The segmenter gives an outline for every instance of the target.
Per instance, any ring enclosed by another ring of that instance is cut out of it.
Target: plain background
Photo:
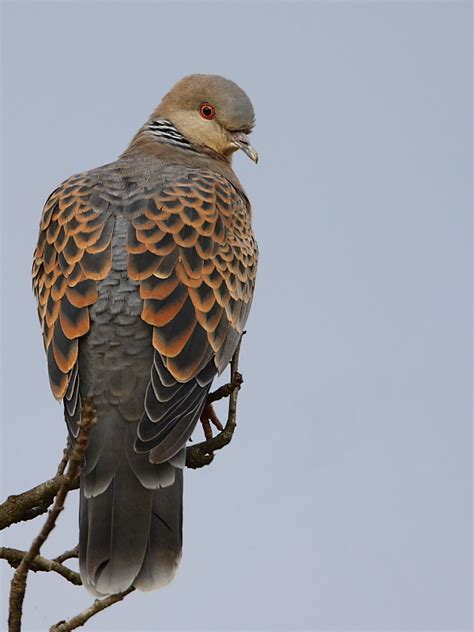
[[[262,158],[257,167],[241,154],[234,165],[253,202],[255,229],[262,250],[257,292],[241,356],[245,383],[239,402],[239,426],[234,441],[206,470],[186,472],[183,563],[174,583],[158,593],[136,594],[92,620],[88,630],[471,630],[470,260],[470,111],[471,7],[469,2],[401,2],[79,3],[3,3],[3,203],[2,214],[3,392],[2,495],[22,491],[53,474],[66,438],[61,410],[49,392],[44,355],[30,285],[30,265],[42,203],[53,188],[68,175],[114,160],[162,96],[179,77],[192,72],[217,72],[238,82],[252,98],[258,116],[253,141]],[[51,574],[29,576],[24,629],[41,630],[89,605],[90,595]],[[43,552],[50,557],[75,544],[77,537],[77,494],[71,494],[58,526]],[[4,544],[27,548],[41,520],[8,529]],[[3,603],[6,599],[11,571],[4,561]]]

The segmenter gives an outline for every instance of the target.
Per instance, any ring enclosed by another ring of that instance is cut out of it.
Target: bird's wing
[[[130,220],[128,242],[129,261],[128,270],[130,278],[140,283],[140,294],[143,301],[142,319],[153,327],[152,343],[155,350],[155,358],[150,385],[147,390],[144,414],[140,422],[135,450],[152,451],[151,458],[156,462],[167,460],[187,440],[204,405],[209,386],[216,372],[221,372],[231,359],[243,331],[250,307],[254,288],[257,259],[257,248],[250,225],[250,211],[248,203],[226,179],[210,171],[189,169],[166,173],[158,186],[132,200],[124,211]]]
[[[58,399],[65,398],[65,404],[76,412],[78,401],[78,340],[88,332],[90,327],[89,308],[98,298],[97,282],[106,277],[111,267],[111,240],[115,220],[111,213],[110,202],[96,191],[94,181],[86,173],[69,178],[51,194],[46,203],[41,218],[38,242],[34,255],[32,274],[34,291],[38,305],[38,311],[48,363],[49,380],[54,396]]]

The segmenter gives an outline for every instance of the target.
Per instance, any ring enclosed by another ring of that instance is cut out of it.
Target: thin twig
[[[243,382],[242,375],[238,372],[238,367],[241,341],[240,341],[233,356],[231,363],[231,382],[221,387],[209,396],[211,402],[229,396],[228,418],[224,429],[214,437],[202,442],[187,448],[186,459],[186,467],[196,469],[209,464],[213,461],[215,451],[219,450],[229,444],[232,439],[236,426],[237,403],[238,393]]]
[[[222,399],[229,397],[236,388],[242,386],[243,380],[241,374],[237,373],[234,380],[221,386],[213,392],[208,395],[207,400],[207,404],[213,403]]]
[[[39,554],[41,547],[55,526],[56,520],[63,509],[65,499],[72,485],[79,475],[81,465],[87,445],[89,432],[95,421],[95,415],[92,400],[85,398],[81,412],[80,431],[73,450],[69,458],[68,468],[55,499],[53,507],[48,513],[48,517],[38,536],[34,539],[30,548],[18,566],[11,583],[9,606],[9,632],[21,632],[22,607],[26,588],[27,575],[34,558]]]
[[[30,568],[31,571],[36,572],[40,571],[47,572],[56,572],[67,580],[76,585],[80,586],[82,583],[79,573],[75,572],[56,560],[50,560],[39,555],[33,558]],[[10,565],[14,568],[17,568],[25,556],[27,552],[21,550],[5,547],[0,547],[0,558],[7,560]]]
[[[63,451],[63,456],[57,468],[56,476],[61,476],[64,474],[69,458],[70,451],[71,449],[69,435],[67,441],[67,446]]]
[[[95,600],[91,606],[79,614],[66,621],[61,621],[50,627],[49,632],[69,632],[84,625],[91,617],[105,609],[124,599],[128,595],[134,591],[134,587],[131,587],[124,591],[100,600]]]
[[[54,558],[53,557],[53,561],[60,563],[72,558],[78,558],[79,552],[79,546],[77,545],[73,549],[67,550],[58,556]]]

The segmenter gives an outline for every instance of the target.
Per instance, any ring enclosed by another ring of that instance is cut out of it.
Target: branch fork
[[[40,555],[41,548],[55,526],[57,520],[64,507],[64,503],[68,493],[79,487],[79,477],[91,430],[96,421],[92,400],[87,398],[83,402],[78,436],[73,447],[69,445],[65,450],[54,477],[21,494],[9,496],[0,507],[0,530],[22,521],[28,521],[48,512],[46,520],[39,534],[33,541],[28,551],[4,547],[0,547],[0,557],[6,560],[15,570],[10,589],[8,631],[13,632],[21,632],[22,613],[28,574],[30,570],[34,572],[55,572],[74,585],[82,585],[81,576],[63,563],[67,560],[78,557],[78,546],[50,560]],[[225,427],[215,436],[187,448],[186,459],[186,466],[192,469],[200,468],[210,464],[214,458],[214,453],[229,444],[232,439],[236,426],[238,393],[244,380],[238,370],[240,347],[240,341],[231,362],[231,371],[230,382],[220,387],[208,395],[207,405],[225,398],[229,398],[228,415]],[[67,632],[82,626],[94,615],[122,600],[135,590],[132,586],[126,591],[100,599],[96,599],[89,608],[68,620],[59,622],[50,627],[50,632]]]

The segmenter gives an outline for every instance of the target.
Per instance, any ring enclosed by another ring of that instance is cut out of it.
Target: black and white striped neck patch
[[[154,119],[149,122],[146,127],[147,131],[159,139],[169,142],[172,144],[194,151],[196,151],[192,145],[175,127],[171,122],[165,119]]]

